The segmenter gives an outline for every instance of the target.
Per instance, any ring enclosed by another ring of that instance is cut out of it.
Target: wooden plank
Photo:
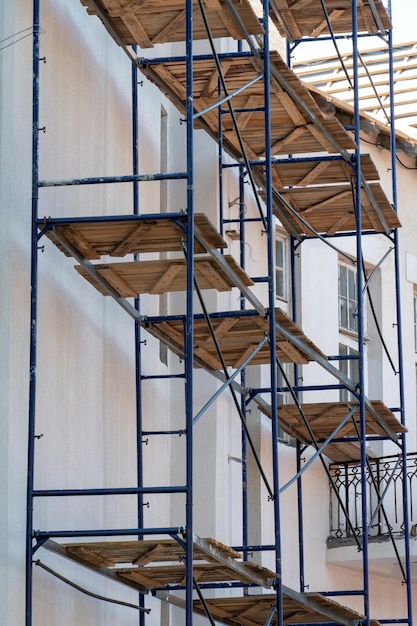
[[[174,279],[177,275],[183,268],[183,264],[175,263],[169,265],[163,275],[159,278],[155,284],[149,291],[150,294],[161,294],[168,291]]]
[[[198,270],[198,274],[202,274],[207,280],[212,287],[216,289],[220,292],[230,290],[230,283],[225,280],[218,270],[217,272],[212,262],[207,261],[198,263],[196,266],[196,270]]]
[[[324,19],[314,27],[310,34],[311,37],[317,37],[324,32],[328,30],[328,25],[326,19]],[[334,9],[329,15],[329,21],[333,24],[345,13],[345,9]]]
[[[155,0],[120,3],[116,3],[111,0],[101,0],[100,4],[101,8],[100,18],[109,31],[114,37],[118,37],[127,45],[140,45],[147,48],[159,43],[186,41],[186,24],[184,2],[180,0],[160,1]],[[204,3],[207,20],[213,37],[233,37],[237,39],[243,39],[244,35],[234,14],[230,9],[228,3],[223,0],[210,0]],[[252,35],[261,35],[263,30],[249,0],[231,0],[233,8],[238,14],[244,28]],[[208,34],[198,4],[197,0],[193,1],[193,40],[208,39]],[[90,15],[96,14],[95,7],[86,0],[81,0],[86,7]]]
[[[133,249],[145,238],[147,237],[152,229],[156,222],[149,222],[144,224],[138,223],[123,240],[117,243],[117,244],[111,252],[110,255],[115,257],[120,256],[124,256]]]
[[[288,36],[293,39],[299,39],[305,36],[317,36],[325,34],[330,34],[328,25],[320,3],[303,1],[286,2],[285,0],[272,0],[270,4],[270,15],[282,36]],[[350,0],[326,0],[326,7],[333,34],[352,33],[352,9]],[[376,34],[379,30],[368,2],[358,1],[358,31]],[[392,26],[387,12],[381,0],[375,0],[374,4],[383,28],[388,31]]]

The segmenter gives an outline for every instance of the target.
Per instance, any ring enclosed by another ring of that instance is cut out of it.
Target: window
[[[286,275],[287,272],[286,267],[286,240],[280,237],[276,237],[275,242],[275,286],[276,296],[280,298],[287,298],[287,294]]]
[[[357,309],[358,305],[357,298],[357,289],[356,272],[354,268],[351,268],[345,265],[339,264],[338,288],[339,306],[339,327],[353,332],[357,332]]]
[[[351,380],[355,382],[359,382],[359,363],[358,358],[352,358],[340,360],[340,364],[339,368],[342,373]],[[358,351],[349,346],[343,344],[339,344],[339,356],[346,357],[358,357]],[[346,388],[340,390],[340,401],[347,401],[353,397],[350,391]]]
[[[291,376],[289,370],[288,364],[280,364],[284,371],[285,377],[280,367],[278,367],[277,374],[277,386],[279,390],[287,387],[286,378],[291,386]],[[283,443],[290,445],[295,445],[295,441],[293,437],[292,437],[281,428],[278,420],[278,440]],[[277,395],[278,415],[279,417],[279,407],[287,403],[288,401],[289,392],[285,391],[278,391]]]

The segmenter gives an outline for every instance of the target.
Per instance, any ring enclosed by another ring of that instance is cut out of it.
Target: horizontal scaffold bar
[[[103,184],[116,183],[141,182],[164,180],[170,180],[187,179],[187,172],[176,172],[174,173],[167,173],[145,174],[113,176],[93,177],[68,179],[46,180],[40,180],[37,186],[43,188],[47,187],[70,186]]]
[[[107,223],[124,221],[129,222],[136,222],[153,220],[157,221],[172,220],[177,220],[187,218],[186,212],[180,211],[182,212],[163,213],[152,213],[136,215],[132,214],[109,215],[107,216],[92,216],[56,218],[49,217],[39,218],[36,225],[40,226],[44,225],[57,226],[64,224],[100,223]]]
[[[179,486],[140,487],[124,488],[108,488],[86,489],[46,490],[36,490],[32,493],[34,497],[46,497],[85,496],[123,495],[152,494],[162,494],[183,493],[187,493],[187,487],[181,485]]]
[[[108,529],[90,529],[78,530],[34,531],[33,536],[36,539],[48,538],[83,537],[104,537],[127,536],[150,535],[170,535],[168,536],[182,535],[185,531],[185,527],[181,526],[177,527],[136,528]]]

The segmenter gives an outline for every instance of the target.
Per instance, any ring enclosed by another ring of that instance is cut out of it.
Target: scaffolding
[[[141,624],[147,624],[146,593],[184,608],[186,626],[192,626],[194,613],[228,625],[308,624],[314,622],[351,626],[371,621],[368,558],[368,500],[361,496],[361,530],[353,524],[328,465],[328,458],[338,467],[359,467],[361,486],[374,475],[366,447],[370,440],[391,440],[397,445],[405,472],[406,456],[398,243],[395,184],[395,130],[391,115],[391,158],[394,202],[392,207],[378,181],[379,175],[369,155],[361,155],[358,71],[358,36],[365,33],[378,37],[392,51],[390,18],[380,0],[326,0],[319,3],[276,0],[260,2],[260,14],[249,0],[186,0],[167,4],[162,0],[142,3],[81,0],[90,14],[97,16],[132,64],[132,175],[43,181],[39,177],[39,100],[41,0],[34,0],[33,93],[32,284],[27,512],[26,626],[33,625],[34,564],[45,549],[138,591]],[[137,485],[122,488],[38,489],[35,484],[37,326],[39,242],[48,240],[77,263],[76,270],[102,295],[112,297],[135,323],[137,447]],[[358,381],[336,366],[344,357],[325,355],[297,324],[296,258],[306,241],[318,240],[343,255],[336,239],[341,236],[355,238],[358,363]],[[242,428],[242,545],[230,547],[195,534],[193,523],[193,429],[198,420],[226,391],[231,394]],[[363,559],[362,582],[358,589],[306,593],[304,559],[302,475],[312,461],[321,462]],[[363,261],[363,237],[383,234],[395,253],[400,418],[380,400],[366,398],[364,368],[364,303],[369,281]],[[329,38],[337,45],[338,35],[351,33],[353,49],[353,127],[346,129],[337,118],[324,115],[319,102],[275,50],[270,50],[270,28],[276,28],[292,47],[307,39]],[[182,113],[186,129],[186,166],[182,171],[152,174],[140,171],[138,157],[138,72],[153,82]],[[184,413],[182,426],[173,431],[143,430],[142,387],[150,376],[143,373],[141,343],[148,332],[181,359],[183,369],[158,378],[184,382]],[[137,525],[131,527],[34,529],[33,514],[43,499],[137,495]],[[221,196],[217,229],[194,205],[195,166],[194,133],[202,127],[219,145],[219,188],[222,197],[222,175],[232,167],[239,175],[238,217],[226,217]],[[42,217],[41,189],[125,183],[133,185],[133,207],[130,215],[62,217]],[[285,490],[279,475],[279,440],[281,431],[294,438],[297,472],[290,484],[297,482],[299,539],[298,553],[299,591],[283,585],[280,494]],[[184,482],[149,487],[144,479],[143,454],[145,437],[185,437]],[[251,454],[273,508],[273,544],[251,545],[248,531],[247,456]],[[179,180],[186,184],[186,211],[142,214],[139,210],[139,184]],[[292,315],[275,305],[275,240],[276,218],[291,238]],[[174,526],[147,526],[143,517],[144,497],[158,494],[178,495],[184,500],[182,519]],[[271,476],[266,475],[248,427],[247,410],[254,405],[271,420]],[[254,221],[265,232],[266,266],[263,277],[251,278],[245,268],[246,229]],[[149,316],[141,307],[139,294],[160,295],[177,291],[186,294],[182,313]],[[407,607],[396,621],[412,624],[407,481],[403,479],[405,565],[399,560],[407,590]],[[205,289],[240,291],[239,310],[211,311],[202,293]],[[218,382],[218,389],[198,412],[194,403],[195,368],[204,370]],[[299,382],[298,367],[314,361],[335,383],[307,387]],[[165,43],[185,42],[184,56],[143,58],[145,49]],[[342,401],[303,402],[302,393],[344,389],[350,396]],[[255,388],[247,386],[245,370],[250,364],[268,367],[268,385]],[[358,595],[364,603],[360,614],[336,602],[333,597]],[[273,552],[273,570],[249,561],[248,552]],[[240,262],[226,252],[225,232],[239,240]],[[236,39],[235,52],[217,52],[215,38]],[[375,510],[384,513],[384,494],[374,482],[377,499]],[[245,209],[248,192],[259,214],[247,218]],[[209,53],[195,54],[195,40],[207,42]],[[309,446],[315,450],[308,464],[302,467],[302,455]],[[205,597],[205,589],[220,589],[216,597]],[[280,406],[279,393],[288,394],[290,402]],[[256,283],[262,283],[266,296],[257,296]],[[283,365],[292,364],[292,375]],[[266,590],[255,595],[251,588]]]

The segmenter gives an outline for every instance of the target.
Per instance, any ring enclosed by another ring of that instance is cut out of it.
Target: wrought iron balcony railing
[[[366,522],[369,537],[379,537],[390,534],[401,535],[404,531],[403,479],[408,481],[410,527],[417,522],[417,515],[414,511],[417,501],[417,451],[407,455],[407,463],[406,472],[402,472],[402,458],[398,455],[383,457],[371,460],[366,470],[366,491],[368,518]],[[331,488],[330,503],[330,539],[345,539],[350,537],[362,535],[363,530],[361,501],[362,491],[360,466],[344,465],[331,465],[330,469],[335,488]]]

